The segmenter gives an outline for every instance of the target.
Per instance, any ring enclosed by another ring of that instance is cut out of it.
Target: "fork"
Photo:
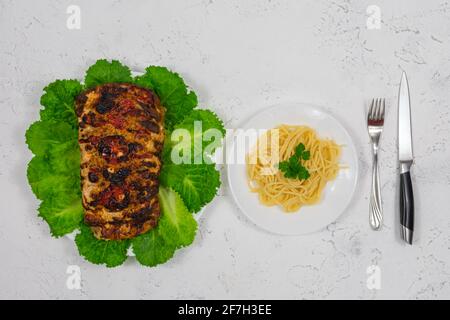
[[[373,156],[372,179],[372,184],[370,197],[369,218],[370,225],[374,230],[378,230],[381,226],[383,217],[381,196],[379,171],[378,162],[378,153],[380,137],[383,129],[385,109],[385,99],[378,98],[380,99],[373,99],[367,116],[367,121],[368,131],[372,145]]]

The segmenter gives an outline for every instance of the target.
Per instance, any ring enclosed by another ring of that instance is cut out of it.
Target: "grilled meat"
[[[134,85],[112,83],[95,87],[80,94],[76,100],[76,109],[79,125],[79,141],[81,153],[81,176],[82,200],[85,211],[84,220],[91,228],[95,236],[100,239],[112,240],[132,238],[153,228],[157,225],[160,214],[160,206],[158,198],[159,182],[159,175],[161,167],[161,153],[164,140],[163,122],[165,109],[161,105],[159,99],[152,91]]]

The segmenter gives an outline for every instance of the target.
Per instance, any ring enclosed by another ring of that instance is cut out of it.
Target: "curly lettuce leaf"
[[[53,173],[58,173],[65,174],[70,176],[74,175],[79,176],[80,166],[80,159],[81,157],[78,142],[77,140],[73,140],[53,146],[48,153],[48,158],[49,164],[52,169]],[[79,183],[79,179],[75,182]]]
[[[87,88],[95,87],[95,86],[108,83],[132,83],[132,78],[130,69],[116,60],[113,60],[110,62],[105,59],[101,59],[96,61],[96,63],[89,68],[86,73],[84,83]]]
[[[39,200],[43,200],[57,197],[61,194],[66,193],[70,193],[79,196],[81,192],[80,189],[80,178],[78,172],[55,172],[50,165],[47,156],[35,156],[29,163],[27,170],[27,177],[33,192]]]
[[[42,200],[46,197],[51,196],[53,189],[53,184],[56,183],[60,184],[62,179],[58,176],[51,175],[51,169],[45,156],[36,156],[31,159],[28,165],[27,170],[27,178],[33,192],[38,199]]]
[[[151,66],[146,69],[146,73],[143,75],[135,78],[135,83],[139,85],[153,90],[159,97],[162,105],[166,108],[165,121],[165,130],[170,131],[174,125],[180,122],[196,107],[198,102],[196,94],[188,88],[181,77],[177,73],[169,71],[166,67]]]
[[[191,165],[187,164],[173,165],[175,164],[167,164],[163,166],[160,177],[160,180],[163,185],[171,188],[177,192],[182,198],[186,206],[190,212],[197,212],[214,198],[220,185],[220,173],[215,169],[214,165],[210,164]]]
[[[157,227],[144,234],[132,239],[132,247],[137,260],[142,264],[148,266],[155,266],[165,262],[173,256],[176,249],[190,245],[194,240],[197,228],[197,224],[191,213],[187,210],[181,197],[175,192],[168,188],[160,187],[159,196],[162,212],[159,222]]]
[[[36,121],[30,126],[26,132],[26,142],[30,150],[36,155],[44,155],[53,146],[70,141],[76,141],[77,137],[77,130],[65,122],[59,122],[51,120],[45,121]]]
[[[84,209],[83,209],[80,197],[70,193],[60,192],[57,197],[47,198],[42,202],[38,210],[39,212],[39,216],[43,218],[49,225],[52,236],[59,237],[72,232],[78,228],[84,217]]]
[[[82,223],[80,226],[80,233],[76,235],[75,240],[80,255],[90,262],[96,264],[104,264],[108,267],[115,267],[121,265],[127,258],[127,251],[130,244],[130,240],[115,240],[117,241],[100,240],[95,237],[89,227]]]
[[[80,82],[76,80],[56,80],[55,82],[51,83],[43,89],[45,92],[40,101],[42,106],[45,108],[40,111],[41,120],[45,120],[64,121],[76,128],[77,125],[77,120],[74,107],[75,99],[81,92],[83,88]]]
[[[202,110],[194,110],[180,123],[175,125],[174,129],[170,134],[171,136],[167,138],[164,146],[163,155],[164,160],[173,163],[191,163],[195,164],[212,163],[211,156],[217,148],[221,146],[221,143],[225,134],[225,130],[222,122],[215,113],[209,110]],[[174,156],[179,159],[174,161]],[[185,158],[185,152],[189,152]]]
[[[176,128],[184,128],[193,129],[193,125],[195,121],[199,121],[203,123],[202,124],[203,131],[213,128],[219,130],[223,136],[225,133],[225,129],[222,121],[213,111],[205,109],[197,109],[188,114],[182,122],[176,125]]]
[[[30,149],[35,155],[29,163],[27,170],[27,177],[32,190],[38,199],[43,200],[38,210],[40,215],[48,224],[53,236],[58,237],[71,232],[78,228],[84,214],[81,204],[80,175],[80,153],[77,138],[77,120],[74,109],[74,99],[82,90],[81,84],[74,80],[58,80],[45,87],[45,92],[41,99],[41,104],[45,107],[41,112],[41,120],[34,123],[29,127],[26,133],[26,141]]]
[[[58,237],[71,232],[77,228],[83,217],[84,213],[83,209],[81,205],[79,166],[79,154],[72,159],[73,166],[62,166],[61,168],[51,165],[52,156],[46,155],[36,156],[29,162],[27,173],[28,180],[33,191],[38,199],[43,200],[39,208],[39,216],[43,218],[48,224],[53,236]],[[58,164],[63,163],[68,159],[64,156],[71,154],[65,152],[65,148],[61,148],[65,144],[52,146],[54,149],[49,152],[63,153],[57,156]]]

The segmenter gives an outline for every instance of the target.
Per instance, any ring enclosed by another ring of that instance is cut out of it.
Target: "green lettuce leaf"
[[[76,129],[65,122],[59,122],[51,120],[44,121],[36,121],[30,126],[26,132],[26,142],[30,150],[36,155],[45,155],[53,146],[70,141],[76,141],[78,133]]]
[[[76,80],[57,80],[44,88],[45,93],[41,98],[41,104],[45,108],[40,112],[41,120],[51,120],[59,122],[62,121],[66,122],[74,127],[77,127],[77,120],[74,108],[75,98],[81,92],[83,88],[80,82]]]
[[[159,222],[157,227],[144,234],[132,239],[132,247],[138,261],[142,264],[148,266],[155,266],[165,262],[173,256],[176,249],[190,245],[194,240],[197,228],[197,224],[191,213],[190,214],[179,195],[172,190],[164,187],[160,187],[159,196],[162,212]]]
[[[74,172],[60,173],[54,172],[46,156],[35,156],[29,163],[27,171],[27,177],[33,192],[39,200],[43,200],[57,197],[65,193],[69,193],[80,197],[81,192],[80,189],[80,184],[79,169]]]
[[[211,201],[215,196],[220,185],[220,173],[216,170],[214,165],[210,164],[191,165],[187,164],[173,165],[175,164],[167,164],[163,166],[160,177],[160,180],[163,185],[171,188],[177,192],[182,198],[186,206],[190,212],[198,212],[203,206]]]
[[[46,198],[41,204],[39,208],[39,216],[43,218],[48,224],[50,228],[52,236],[59,237],[69,233],[78,228],[84,217],[84,209],[83,209],[80,197],[71,193],[66,193],[60,192],[57,197],[50,198]]]
[[[113,60],[110,62],[105,59],[101,59],[96,61],[96,63],[89,68],[86,73],[84,83],[87,88],[90,88],[99,85],[109,83],[132,83],[132,78],[130,69],[126,66],[122,65],[119,61]]]
[[[80,174],[80,154],[79,145],[77,140],[73,140],[53,146],[49,151],[48,154],[49,165],[54,173],[60,173],[65,174],[70,176],[74,175],[79,176]],[[79,183],[79,179],[75,182]]]
[[[159,97],[162,105],[166,108],[165,121],[165,130],[170,131],[174,125],[182,121],[186,115],[188,115],[192,109],[196,107],[198,102],[196,94],[188,88],[181,77],[176,73],[169,71],[166,67],[152,66],[146,68],[146,73],[143,75],[135,78],[135,83],[139,85],[153,90]]]
[[[81,204],[80,175],[80,153],[78,143],[77,120],[74,109],[74,99],[82,90],[81,84],[74,80],[58,80],[45,87],[45,93],[41,98],[41,104],[45,107],[41,112],[41,120],[34,123],[29,127],[26,133],[26,141],[30,149],[35,155],[29,163],[27,170],[27,177],[32,190],[38,199],[43,200],[39,208],[39,214],[48,224],[53,236],[58,237],[71,232],[78,228],[84,214]]]
[[[130,244],[130,240],[120,240],[114,241],[100,240],[95,237],[89,227],[82,223],[80,226],[80,233],[76,235],[75,240],[80,255],[90,262],[96,264],[104,264],[108,267],[115,267],[121,265],[127,258],[127,251]]]
[[[222,122],[215,113],[209,110],[202,110],[194,110],[180,123],[175,125],[174,129],[167,138],[164,146],[163,155],[165,161],[179,163],[172,158],[174,154],[182,156],[185,152],[191,151],[187,161],[182,163],[192,163],[196,164],[207,163],[212,163],[211,156],[221,143],[225,134],[225,130]],[[187,136],[185,136],[182,130],[186,130]],[[169,155],[172,149],[174,153]]]

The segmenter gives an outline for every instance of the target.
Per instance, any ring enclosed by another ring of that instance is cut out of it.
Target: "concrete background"
[[[450,4],[445,1],[381,1],[316,1],[221,1],[217,0],[167,1],[0,1],[0,158],[0,298],[83,298],[194,298],[322,298],[415,299],[450,298],[450,222],[449,218],[450,152],[447,143],[450,132]],[[174,259],[156,268],[144,268],[131,258],[120,268],[108,269],[83,261],[70,239],[51,239],[47,225],[37,215],[38,202],[31,192],[25,177],[26,167],[31,155],[24,142],[24,131],[38,116],[39,98],[45,85],[58,78],[81,78],[86,68],[98,58],[116,58],[137,69],[153,64],[168,66],[180,73],[199,95],[201,105],[216,110],[230,129],[262,107],[285,101],[308,102],[323,106],[350,128],[359,151],[361,177],[356,195],[349,209],[335,222],[322,231],[308,236],[280,237],[261,232],[240,213],[225,187],[202,216],[194,245],[177,253]],[[399,241],[397,223],[396,102],[401,70],[407,71],[411,87],[415,158],[414,176],[417,219],[416,243],[410,248]],[[379,232],[371,231],[368,224],[368,197],[370,186],[370,148],[364,121],[368,100],[380,96],[388,98],[387,117],[381,145],[381,173],[385,215],[385,227]],[[81,30],[67,29],[68,5],[78,5],[81,10]],[[66,285],[69,265],[80,266],[81,290],[69,290]],[[367,285],[372,265],[381,279],[379,290]],[[377,16],[372,5],[379,9],[381,21],[377,26]]]

